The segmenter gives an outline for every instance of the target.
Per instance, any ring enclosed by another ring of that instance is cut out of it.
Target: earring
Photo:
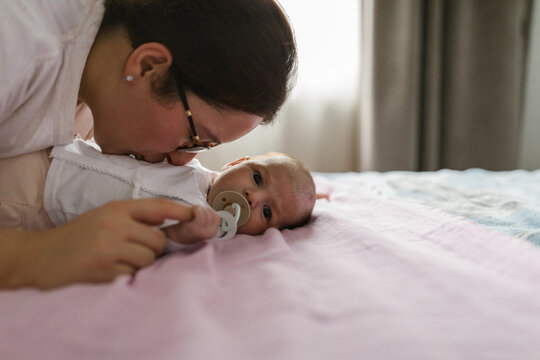
[[[134,76],[132,75],[127,75],[125,79],[126,79],[126,81],[130,82],[134,80]]]

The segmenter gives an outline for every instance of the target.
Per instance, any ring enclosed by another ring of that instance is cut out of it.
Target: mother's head
[[[296,65],[296,49],[292,30],[281,7],[274,0],[106,0],[104,19],[87,61],[81,84],[80,96],[90,107],[94,116],[95,138],[105,154],[132,154],[149,161],[160,161],[167,157],[173,164],[184,164],[194,157],[195,153],[177,150],[207,147],[237,139],[261,123],[270,122],[285,100]]]

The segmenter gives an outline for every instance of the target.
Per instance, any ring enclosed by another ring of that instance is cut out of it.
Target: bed
[[[30,289],[0,292],[0,359],[436,359],[539,359],[540,353],[540,171],[492,172],[473,169],[465,171],[364,173],[314,174],[318,191],[329,194],[329,200],[318,200],[311,222],[302,228],[280,231],[271,228],[262,236],[239,235],[228,241],[206,244],[194,252],[169,254],[131,277],[125,276],[105,285],[77,285],[46,292]]]

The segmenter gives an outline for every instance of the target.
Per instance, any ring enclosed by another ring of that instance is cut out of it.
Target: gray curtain
[[[381,171],[396,170],[434,170],[442,168],[463,169],[478,167],[493,170],[513,169],[517,166],[527,47],[532,0],[362,0],[362,68],[359,133],[360,169]]]

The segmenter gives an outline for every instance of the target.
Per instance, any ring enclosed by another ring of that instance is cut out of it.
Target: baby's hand
[[[173,225],[162,229],[167,237],[168,238],[178,243],[186,244],[190,244],[204,240],[214,238],[217,234],[220,225],[221,219],[220,215],[216,211],[209,207],[192,206],[191,210],[192,214],[192,218],[190,220]]]

